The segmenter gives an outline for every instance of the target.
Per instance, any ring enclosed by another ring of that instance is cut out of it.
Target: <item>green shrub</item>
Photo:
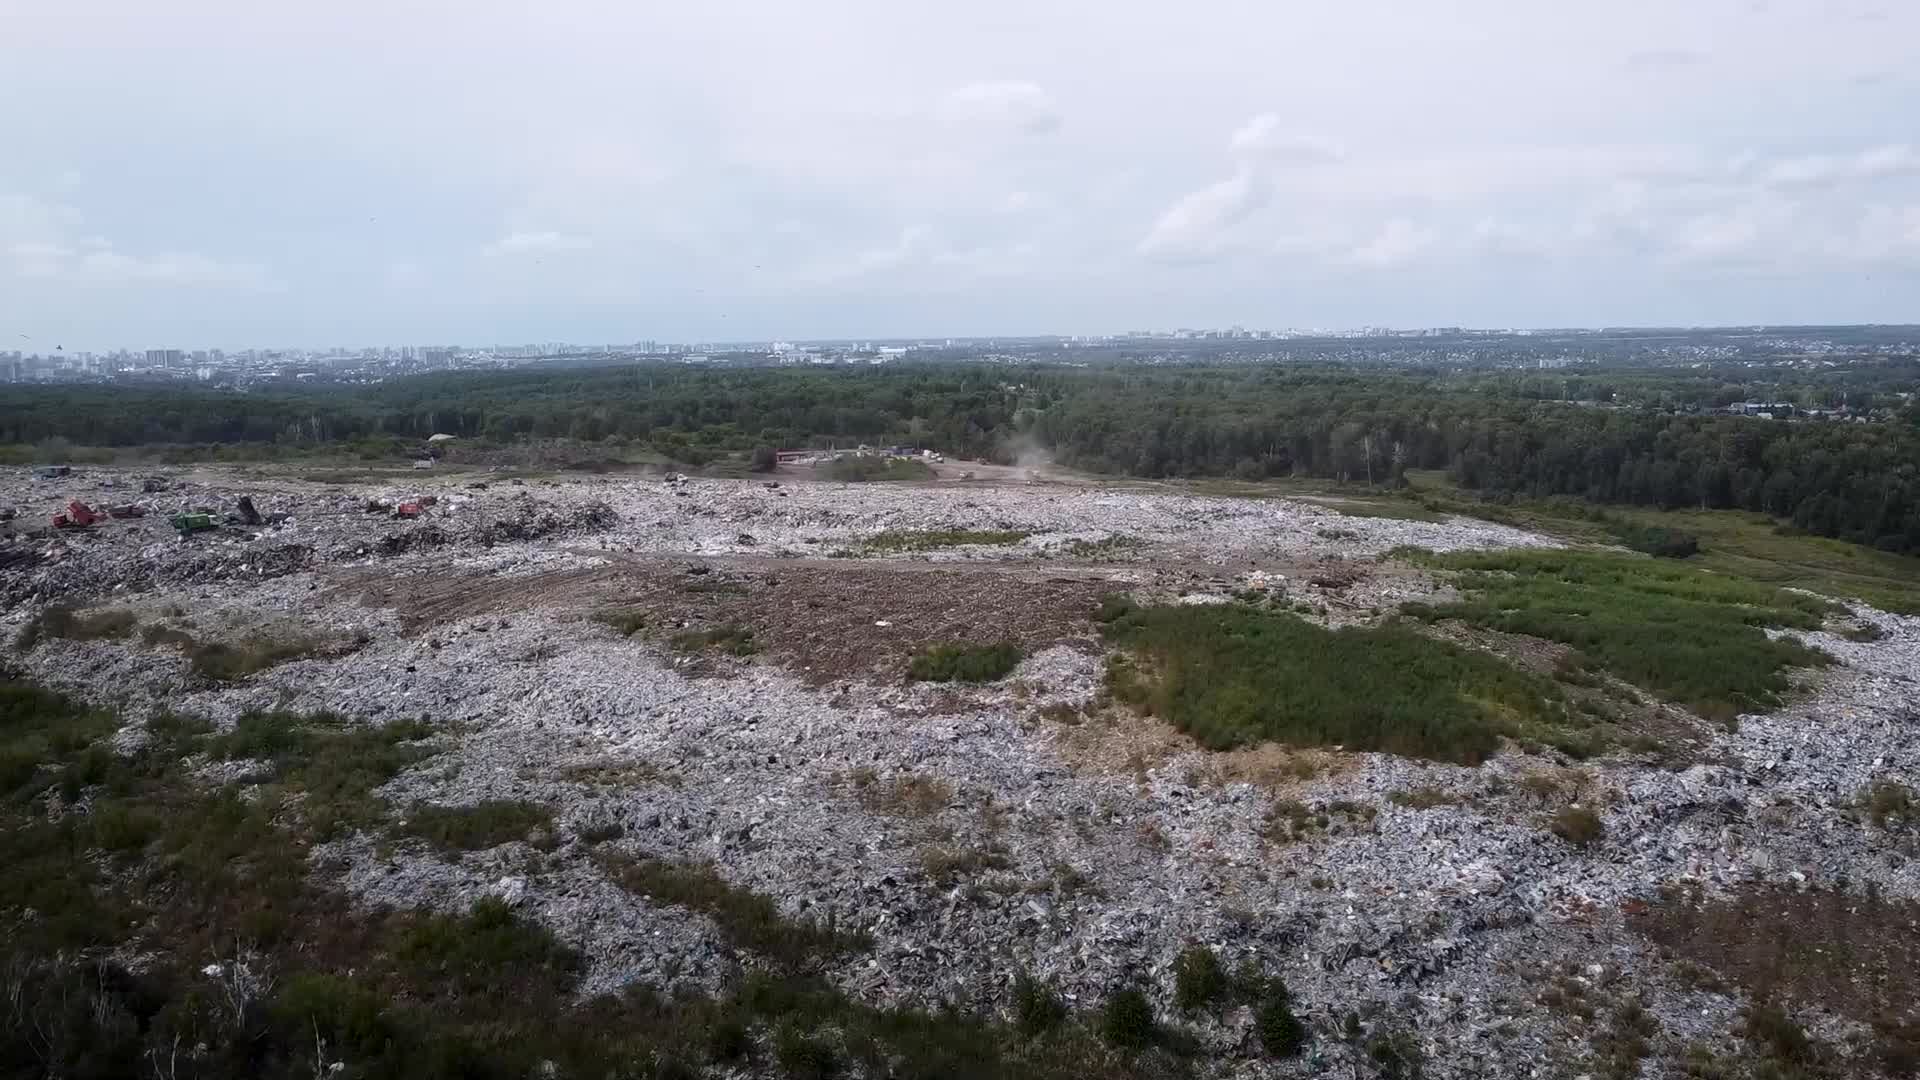
[[[1292,1010],[1290,994],[1284,985],[1276,979],[1269,984],[1255,1011],[1255,1029],[1263,1047],[1269,1054],[1278,1057],[1293,1057],[1301,1051],[1307,1040],[1306,1029]]]
[[[1684,559],[1699,553],[1700,547],[1698,538],[1689,533],[1669,527],[1641,525],[1622,521],[1608,526],[1609,530],[1630,549],[1659,557]]]
[[[996,681],[1009,675],[1023,659],[1024,653],[1018,645],[1008,642],[979,646],[957,645],[938,645],[922,650],[912,658],[908,671],[909,678],[918,681],[982,683]]]
[[[1102,1009],[1100,1028],[1102,1036],[1114,1046],[1129,1049],[1139,1049],[1150,1045],[1157,1039],[1158,1031],[1151,1005],[1144,992],[1137,987],[1128,985],[1116,988],[1108,994]]]
[[[1377,1032],[1367,1041],[1366,1050],[1369,1058],[1373,1060],[1383,1080],[1418,1080],[1424,1073],[1424,1057],[1417,1039],[1408,1031]]]
[[[1174,965],[1176,1006],[1183,1011],[1191,1012],[1220,1002],[1230,991],[1229,981],[1215,953],[1205,946],[1190,946],[1181,953]]]
[[[1032,1037],[1048,1031],[1066,1018],[1067,1009],[1059,994],[1050,987],[1035,980],[1024,970],[1017,975],[1013,993],[1013,1013],[1015,1026],[1022,1034]]]
[[[445,851],[476,851],[523,839],[534,830],[550,828],[552,823],[551,811],[539,805],[519,800],[486,800],[475,804],[460,806],[438,806],[417,802],[409,811],[403,833],[421,838]]]

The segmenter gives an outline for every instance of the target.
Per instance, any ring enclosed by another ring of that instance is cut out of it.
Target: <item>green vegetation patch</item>
[[[646,612],[639,608],[627,607],[609,607],[596,610],[592,616],[593,621],[609,627],[624,637],[630,637],[647,627],[648,618]]]
[[[476,851],[523,839],[537,829],[551,829],[553,815],[546,807],[520,800],[486,800],[475,804],[460,806],[437,806],[418,802],[410,809],[403,833],[424,839],[444,851]]]
[[[970,545],[998,546],[1016,543],[1031,535],[1031,531],[1006,529],[984,530],[954,529],[950,530],[889,530],[876,534],[865,541],[864,545],[868,550],[878,552],[918,552]]]
[[[1288,613],[1231,604],[1130,608],[1114,604],[1103,632],[1109,641],[1127,652],[1109,660],[1108,687],[1116,698],[1165,718],[1212,749],[1225,749],[1266,741],[1306,746],[1332,746],[1475,764],[1496,750],[1500,736],[1533,737],[1570,724],[1563,694],[1550,680],[1521,671],[1493,656],[1438,641],[1404,625],[1328,630]]]
[[[918,481],[933,479],[934,473],[927,464],[917,459],[869,456],[849,456],[822,462],[815,466],[816,474],[826,479],[845,482]]]
[[[716,651],[738,657],[744,657],[756,654],[759,650],[753,631],[736,624],[728,624],[704,630],[690,630],[675,634],[669,641],[670,646],[677,651],[684,652]]]
[[[1018,644],[1003,642],[990,645],[963,645],[951,644],[931,646],[918,652],[909,663],[908,676],[913,681],[986,683],[999,680],[1010,674],[1025,656]]]
[[[830,915],[825,923],[785,917],[771,897],[728,883],[710,864],[608,854],[599,857],[600,866],[624,889],[662,904],[686,907],[709,916],[733,946],[793,970],[846,953],[866,950],[872,944],[865,934],[838,931]]]
[[[1576,649],[1583,662],[1684,706],[1710,719],[1729,721],[1740,712],[1773,709],[1789,688],[1788,669],[1828,664],[1831,657],[1796,641],[1768,637],[1766,628],[1818,629],[1834,605],[1821,599],[1666,561],[1595,552],[1533,550],[1421,557],[1427,564],[1456,571],[1464,600],[1443,605],[1408,605],[1404,610],[1425,619],[1458,619],[1486,628],[1561,642]]]
[[[65,605],[56,605],[47,608],[22,627],[16,638],[16,647],[23,652],[29,651],[43,639],[62,638],[78,640],[115,639],[128,637],[137,627],[138,621],[134,612],[122,609],[83,613]]]
[[[381,725],[357,724],[331,713],[254,712],[243,715],[229,732],[206,739],[205,750],[213,760],[258,759],[272,765],[272,779],[305,796],[300,810],[311,831],[322,841],[344,831],[373,829],[386,817],[387,803],[374,795],[375,789],[434,752],[420,743],[434,732],[424,721],[400,720]]]

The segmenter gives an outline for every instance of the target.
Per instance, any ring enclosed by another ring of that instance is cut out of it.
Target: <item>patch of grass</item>
[[[913,657],[908,667],[908,678],[916,681],[985,683],[1001,679],[1012,673],[1024,657],[1023,650],[1015,643],[1003,642],[991,645],[970,645],[948,644],[932,646],[922,650]]]
[[[433,753],[419,743],[433,734],[432,727],[420,721],[400,720],[381,725],[357,724],[331,713],[252,712],[242,715],[228,732],[206,739],[205,750],[212,760],[259,759],[272,765],[273,779],[304,795],[299,815],[318,839],[326,840],[343,831],[374,829],[386,817],[387,803],[373,794],[375,789]]]
[[[871,456],[847,456],[819,463],[815,467],[816,474],[828,480],[847,482],[909,481],[928,480],[934,478],[933,470],[924,462],[917,459]]]
[[[524,839],[534,830],[552,828],[552,812],[545,807],[521,800],[487,800],[470,805],[445,806],[417,803],[409,809],[402,834],[422,838],[443,851],[477,851]]]
[[[807,1033],[795,1024],[785,1024],[776,1029],[773,1040],[775,1058],[787,1076],[795,1080],[828,1080],[838,1073],[841,1064],[832,1044],[820,1035]]]
[[[1560,642],[1576,649],[1591,665],[1715,720],[1775,707],[1789,687],[1787,669],[1828,664],[1830,657],[1795,640],[1768,637],[1766,628],[1818,629],[1833,606],[1824,600],[1664,561],[1601,553],[1568,551],[1514,551],[1434,556],[1422,561],[1455,572],[1463,600],[1438,606],[1408,605],[1406,611],[1427,619],[1459,619],[1478,626]]]
[[[732,623],[704,630],[690,630],[675,634],[668,643],[675,651],[690,652],[717,651],[737,657],[745,657],[753,655],[759,651],[754,632],[737,624]]]
[[[1145,541],[1137,537],[1124,534],[1114,534],[1097,540],[1077,539],[1069,541],[1063,548],[1064,553],[1071,557],[1093,559],[1111,558],[1144,547]]]
[[[908,773],[896,775],[883,779],[856,772],[852,780],[858,800],[868,811],[909,818],[926,818],[947,807],[953,800],[954,790],[951,784],[938,778]]]
[[[1871,782],[1861,793],[1857,801],[1875,826],[1885,830],[1916,821],[1916,801],[1913,789],[1907,785],[1893,780],[1881,779]]]
[[[395,959],[412,983],[434,987],[435,997],[466,997],[496,993],[499,987],[534,976],[565,984],[584,966],[581,955],[558,942],[550,931],[519,919],[502,899],[490,896],[476,901],[466,916],[428,915],[403,928],[395,945]]]
[[[968,545],[999,546],[1014,544],[1033,534],[1029,531],[1000,529],[990,530],[951,529],[947,530],[890,530],[875,534],[864,541],[864,546],[871,552],[920,552]]]
[[[922,869],[936,885],[945,888],[951,887],[963,880],[973,878],[990,871],[1007,869],[1012,863],[1003,852],[989,848],[973,847],[960,848],[933,846],[923,850],[921,854]]]
[[[1113,697],[1162,717],[1214,750],[1270,741],[1302,746],[1331,746],[1477,764],[1496,749],[1500,738],[1570,724],[1562,692],[1549,680],[1519,670],[1494,657],[1441,642],[1402,625],[1329,630],[1286,613],[1231,604],[1167,606],[1137,609],[1107,622],[1104,636],[1133,655],[1110,659],[1106,684]]]
[[[648,616],[642,609],[625,607],[609,607],[595,611],[592,616],[593,621],[609,627],[624,637],[630,637],[646,628]]]
[[[338,646],[317,637],[296,636],[279,638],[263,637],[236,643],[199,640],[186,631],[152,623],[142,632],[142,639],[148,646],[167,646],[180,648],[189,661],[192,672],[200,678],[214,682],[234,682],[287,661],[326,654]]]
[[[1388,799],[1396,805],[1414,809],[1430,809],[1443,806],[1461,805],[1469,801],[1466,796],[1458,795],[1436,786],[1422,786],[1416,788],[1396,791],[1389,794]]]
[[[866,950],[872,943],[864,933],[838,931],[830,916],[826,923],[785,917],[770,897],[726,882],[710,864],[602,854],[596,857],[603,870],[624,889],[661,904],[685,907],[709,916],[731,944],[790,970],[811,966],[846,953]]]
[[[83,613],[68,605],[54,605],[45,609],[26,623],[16,635],[15,646],[21,652],[28,652],[43,640],[54,638],[77,640],[119,639],[129,637],[138,626],[138,619],[134,612],[122,608]]]
[[[1605,833],[1604,823],[1597,813],[1589,808],[1577,806],[1570,806],[1560,809],[1552,819],[1549,830],[1555,835],[1579,847],[1590,846],[1602,839]]]

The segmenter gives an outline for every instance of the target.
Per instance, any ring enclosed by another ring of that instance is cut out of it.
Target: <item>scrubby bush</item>
[[[1195,945],[1185,949],[1176,960],[1174,967],[1175,983],[1175,1004],[1181,1010],[1191,1012],[1219,1002],[1226,997],[1230,989],[1229,980],[1216,955],[1209,947]]]
[[[1052,1028],[1066,1018],[1067,1010],[1059,994],[1050,987],[1032,978],[1028,972],[1021,971],[1016,978],[1013,993],[1013,1015],[1015,1027],[1026,1036],[1036,1036]]]
[[[1603,838],[1605,831],[1604,822],[1596,812],[1589,808],[1578,806],[1568,806],[1558,811],[1554,816],[1549,829],[1557,836],[1577,846],[1590,846]]]
[[[1155,1042],[1158,1032],[1150,1002],[1142,990],[1132,985],[1125,985],[1114,989],[1108,994],[1102,1009],[1100,1027],[1101,1035],[1114,1046],[1129,1049],[1143,1048]]]
[[[1282,982],[1276,979],[1270,982],[1256,1008],[1255,1015],[1255,1028],[1262,1045],[1268,1053],[1278,1057],[1291,1057],[1299,1053],[1307,1041],[1307,1030],[1293,1012],[1290,994]]]
[[[992,645],[938,645],[924,649],[911,659],[908,671],[909,678],[916,681],[985,683],[998,680],[1013,672],[1025,655],[1017,644],[1004,642]]]

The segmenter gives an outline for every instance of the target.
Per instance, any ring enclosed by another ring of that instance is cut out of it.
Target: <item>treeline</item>
[[[1032,450],[1048,450],[1060,463],[1090,471],[1141,476],[1325,477],[1353,483],[1396,485],[1408,469],[1446,469],[1459,484],[1495,496],[1575,495],[1601,503],[1753,510],[1790,520],[1804,530],[1900,551],[1920,551],[1920,416],[1910,404],[1892,423],[1795,423],[1585,407],[1535,399],[1531,386],[1469,376],[1327,367],[1099,368],[939,365],[860,370],[707,370],[672,367],[442,374],[361,387],[235,392],[181,388],[13,387],[0,403],[0,443],[44,444],[57,439],[84,446],[249,443],[299,448],[376,440],[421,440],[434,433],[505,442],[533,438],[648,447],[685,463],[757,448],[857,443],[902,444],[1009,462]]]

